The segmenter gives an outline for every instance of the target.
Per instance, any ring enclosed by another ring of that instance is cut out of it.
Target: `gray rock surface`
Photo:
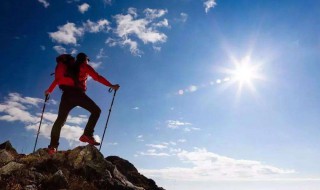
[[[64,151],[59,151],[53,155],[49,155],[46,149],[39,149],[34,153],[27,155],[21,155],[16,152],[9,141],[0,145],[0,189],[6,189],[11,190],[15,189],[38,190],[75,189],[101,190],[99,189],[120,190],[163,190],[163,188],[157,186],[153,180],[147,178],[139,173],[137,169],[128,161],[116,156],[105,158],[96,147],[89,145],[76,147],[75,149]]]

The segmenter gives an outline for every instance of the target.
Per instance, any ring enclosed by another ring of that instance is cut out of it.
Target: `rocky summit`
[[[39,149],[34,153],[28,155],[20,154],[14,149],[9,141],[0,145],[0,190],[53,190],[64,189],[79,190],[83,189],[90,190],[165,190],[157,186],[155,182],[139,173],[137,169],[128,161],[116,156],[110,156],[106,158],[102,155],[96,147],[90,145],[77,147],[74,149],[66,151],[59,151],[53,155],[49,155],[46,149]]]

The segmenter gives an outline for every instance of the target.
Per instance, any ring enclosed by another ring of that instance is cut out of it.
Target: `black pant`
[[[94,128],[99,118],[101,111],[101,109],[96,105],[94,101],[89,98],[83,91],[76,89],[68,89],[63,92],[59,108],[58,116],[52,128],[51,135],[51,141],[49,147],[58,147],[61,129],[65,123],[68,115],[69,113],[74,107],[79,106],[89,111],[91,114],[88,121],[84,131],[84,135],[91,136],[93,136]]]

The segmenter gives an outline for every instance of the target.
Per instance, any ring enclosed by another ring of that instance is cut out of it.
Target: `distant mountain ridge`
[[[79,190],[83,189],[90,190],[165,190],[157,186],[155,182],[139,173],[137,169],[128,161],[116,156],[111,156],[104,158],[97,148],[90,145],[77,147],[71,150],[63,151],[59,151],[52,156],[47,153],[47,149],[39,149],[34,153],[28,155],[18,154],[9,141],[0,144],[0,190],[46,190],[69,189]]]

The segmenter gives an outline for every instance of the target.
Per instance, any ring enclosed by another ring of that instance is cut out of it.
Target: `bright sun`
[[[239,67],[234,70],[234,79],[241,82],[249,82],[254,78],[255,74],[254,69],[246,65],[240,65]]]
[[[248,87],[252,92],[256,92],[256,89],[254,85],[254,82],[259,79],[259,80],[263,79],[263,77],[260,72],[261,68],[261,64],[260,64],[256,62],[252,61],[250,56],[245,56],[244,58],[240,60],[232,59],[234,64],[234,68],[232,69],[225,69],[225,73],[228,74],[231,79],[231,81],[230,85],[233,84],[238,84],[238,88],[237,95],[240,95],[244,87]]]

